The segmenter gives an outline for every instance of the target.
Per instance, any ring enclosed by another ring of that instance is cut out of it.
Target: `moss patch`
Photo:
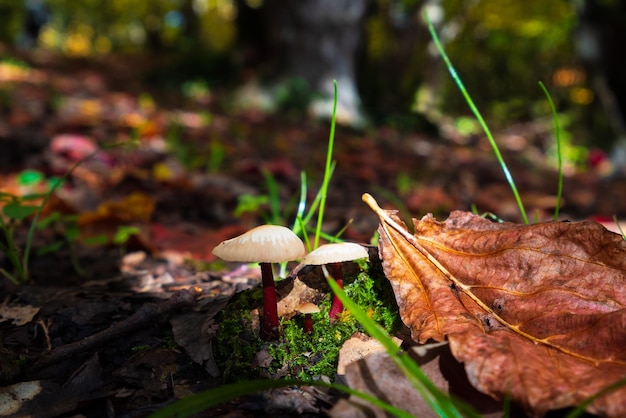
[[[304,317],[299,315],[281,321],[282,335],[279,340],[270,342],[260,339],[258,335],[258,315],[250,307],[261,306],[262,294],[260,287],[239,294],[223,311],[218,321],[220,325],[214,350],[215,360],[220,367],[225,381],[235,381],[254,378],[296,378],[308,380],[320,375],[335,377],[339,350],[343,343],[356,332],[363,330],[351,314],[345,310],[338,321],[330,322],[328,315],[333,294],[327,294],[319,304],[320,312],[312,315],[314,323],[313,333],[304,333],[303,328]],[[377,322],[389,332],[394,333],[400,325],[398,310],[390,284],[383,274],[380,263],[359,263],[359,273],[344,277],[344,287],[347,294]]]

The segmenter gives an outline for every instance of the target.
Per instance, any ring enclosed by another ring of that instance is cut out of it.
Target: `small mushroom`
[[[305,315],[304,321],[304,325],[303,329],[305,333],[313,333],[313,322],[311,314],[320,312],[320,309],[314,304],[309,302],[305,302],[298,306],[297,311]]]
[[[279,335],[279,325],[277,309],[277,299],[271,263],[285,262],[298,259],[304,256],[305,250],[303,242],[287,227],[273,225],[261,225],[237,237],[224,241],[214,248],[212,253],[226,261],[239,262],[258,262],[261,266],[263,294],[263,313],[261,323],[261,337],[267,340],[277,339]]]
[[[328,264],[331,268],[331,274],[341,288],[343,288],[342,275],[342,262],[351,261],[368,257],[367,250],[359,244],[346,242],[342,243],[334,243],[322,245],[302,259],[302,264],[315,265],[323,265]],[[329,314],[330,320],[335,320],[343,310],[343,304],[336,295],[334,295]]]

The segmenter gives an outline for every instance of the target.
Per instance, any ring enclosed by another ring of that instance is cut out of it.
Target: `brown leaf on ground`
[[[344,383],[357,391],[369,394],[383,401],[400,408],[413,416],[422,418],[439,417],[438,413],[430,408],[377,340],[360,335],[355,335],[343,345],[340,351],[339,365],[344,364],[343,371],[338,370],[339,383]],[[461,400],[472,407],[484,418],[500,418],[503,413],[503,402],[494,400],[478,391],[469,383],[462,365],[453,358],[447,343],[434,343],[414,346],[408,349],[408,353],[434,385],[443,392]],[[335,404],[330,412],[332,418],[362,418],[369,417],[384,418],[389,416],[386,412],[353,395],[348,399],[341,399]]]
[[[469,379],[477,389],[499,399],[509,396],[538,417],[546,411],[576,405],[626,376],[626,241],[594,222],[553,222],[530,225],[491,222],[471,213],[456,211],[444,222],[438,222],[430,215],[413,221],[415,234],[409,233],[394,211],[381,210],[369,196],[364,198],[381,219],[379,249],[385,273],[393,286],[404,323],[411,328],[413,338],[419,342],[448,339],[453,355],[465,365]],[[593,413],[610,417],[626,416],[626,386],[595,399],[586,409]]]

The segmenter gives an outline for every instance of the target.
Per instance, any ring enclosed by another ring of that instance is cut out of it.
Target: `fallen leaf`
[[[148,223],[155,209],[155,201],[149,196],[139,192],[134,192],[119,201],[107,201],[102,204],[93,212],[85,212],[81,214],[78,220],[79,225],[83,226],[104,221],[111,221],[125,223],[135,222]]]
[[[346,373],[346,369],[349,365],[370,355],[377,352],[384,352],[385,348],[379,341],[364,334],[357,332],[343,344],[339,352],[339,357],[337,369],[337,375],[343,378]],[[401,344],[400,339],[394,338],[395,341],[399,348]]]
[[[373,396],[409,413],[413,416],[422,418],[439,417],[440,415],[429,407],[381,345],[375,339],[366,339],[362,341],[357,336],[345,343],[340,352],[340,365],[345,351],[360,350],[358,346],[365,346],[370,349],[367,355],[352,359],[345,367],[341,377],[351,388]],[[492,418],[501,417],[503,409],[502,402],[498,402],[479,392],[469,384],[462,365],[452,357],[447,343],[435,343],[411,347],[408,351],[411,357],[435,386],[443,392],[463,401],[474,408],[484,418]],[[331,409],[330,416],[334,418],[364,418],[369,417],[384,418],[390,416],[384,411],[353,395],[348,399],[342,398]],[[360,341],[359,345],[354,344],[356,340]]]
[[[448,339],[454,358],[464,363],[470,381],[477,389],[500,400],[508,396],[522,405],[530,414],[541,416],[549,410],[573,406],[626,376],[626,241],[595,222],[552,222],[529,225],[494,223],[472,213],[456,211],[444,222],[438,222],[430,215],[413,221],[415,234],[411,234],[394,211],[385,211],[367,194],[363,197],[381,219],[379,250],[385,273],[394,290],[403,322],[411,329],[413,338],[419,342]],[[622,386],[589,403],[588,412],[611,417],[626,416],[626,387]]]
[[[21,326],[26,324],[32,321],[37,314],[41,308],[28,305],[22,306],[16,306],[12,305],[2,304],[0,307],[0,323],[6,321],[10,321],[16,326]]]
[[[142,248],[152,249],[152,244],[147,236],[148,230],[148,224],[155,208],[155,202],[151,197],[139,192],[135,192],[118,201],[109,200],[101,204],[92,212],[87,211],[80,214],[77,221],[81,234],[79,239],[83,242],[92,244],[125,243],[136,240]]]

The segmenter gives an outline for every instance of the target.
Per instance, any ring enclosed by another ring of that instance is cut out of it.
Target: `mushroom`
[[[343,288],[342,275],[342,262],[351,261],[368,257],[368,252],[363,246],[353,243],[343,242],[345,243],[334,243],[322,245],[302,259],[302,264],[315,265],[322,265],[329,264],[331,268],[331,272],[338,285]],[[334,295],[329,313],[330,320],[336,319],[343,310],[343,304],[336,295]]]
[[[271,263],[284,262],[301,258],[305,253],[304,244],[291,230],[283,226],[269,225],[261,225],[237,237],[224,241],[214,248],[212,253],[226,261],[241,262],[258,262],[261,266],[263,294],[263,313],[261,321],[261,337],[267,340],[277,339],[279,335],[279,325],[277,309],[277,299]]]
[[[297,311],[305,315],[304,321],[304,325],[303,329],[305,333],[312,333],[313,329],[313,322],[311,314],[320,312],[320,310],[315,304],[308,302],[304,302],[298,306]]]

